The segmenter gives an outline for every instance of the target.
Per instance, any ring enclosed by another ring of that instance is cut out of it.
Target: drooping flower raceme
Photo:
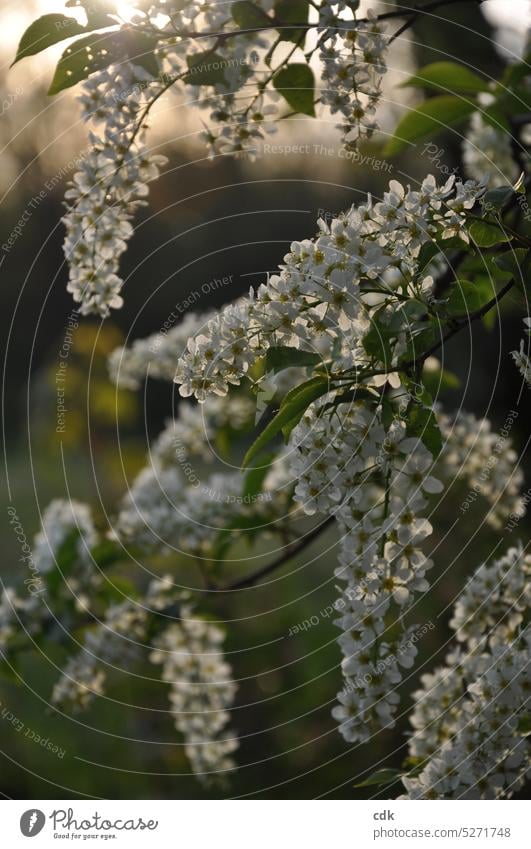
[[[207,559],[214,557],[220,534],[231,526],[236,534],[240,517],[243,528],[251,515],[264,533],[278,531],[282,523],[289,523],[289,467],[279,459],[263,484],[261,493],[246,496],[243,492],[243,476],[239,473],[214,473],[202,480],[197,470],[190,475],[185,468],[173,465],[160,468],[157,464],[145,468],[138,475],[125,499],[113,528],[113,536],[125,543],[133,544],[149,551],[157,551],[164,556],[172,556],[176,552]]]
[[[65,195],[69,209],[64,219],[67,232],[64,248],[70,269],[68,288],[84,314],[109,315],[110,310],[121,306],[123,281],[119,272],[119,261],[133,233],[132,219],[138,207],[146,202],[149,183],[158,177],[166,158],[148,151],[145,141],[148,112],[165,91],[180,85],[190,100],[209,112],[210,125],[202,134],[212,156],[230,154],[256,155],[258,142],[276,129],[275,120],[280,114],[280,94],[273,85],[278,73],[289,68],[289,60],[298,47],[303,47],[308,24],[301,29],[299,42],[271,73],[271,59],[275,46],[274,23],[278,13],[273,0],[260,0],[252,6],[262,25],[243,32],[236,11],[219,3],[206,3],[191,0],[170,11],[166,3],[143,4],[135,18],[135,36],[146,32],[147,40],[126,53],[127,58],[92,73],[82,85],[80,100],[84,117],[98,132],[90,131],[90,148]],[[344,3],[323,3],[317,24],[321,58],[324,64],[321,101],[344,118],[341,127],[346,147],[352,148],[360,138],[371,136],[376,126],[373,114],[380,97],[387,44],[376,18],[370,11],[366,20],[343,20]],[[132,32],[125,27],[117,33],[128,38]],[[355,12],[355,4],[349,3],[350,12]],[[144,57],[152,51],[152,62]]]
[[[333,114],[339,113],[342,117],[341,129],[344,144],[347,150],[356,149],[360,139],[370,138],[378,126],[374,116],[382,91],[382,79],[387,70],[386,57],[388,42],[375,15],[369,10],[366,21],[357,23],[340,19],[337,14],[345,4],[323,2],[319,11],[322,34],[320,40],[320,58],[323,64],[323,79],[324,87],[321,94],[321,101],[328,106]]]
[[[344,658],[342,665],[345,684],[338,697],[340,703],[333,711],[343,736],[350,741],[366,741],[379,729],[392,726],[398,699],[396,689],[402,679],[400,669],[411,667],[417,649],[411,639],[412,626],[393,640],[387,633],[411,603],[415,594],[429,587],[425,574],[432,564],[421,551],[421,544],[432,532],[431,524],[421,515],[427,506],[426,494],[437,494],[443,485],[430,473],[434,458],[418,438],[408,437],[404,423],[395,420],[387,430],[383,425],[380,412],[359,403],[333,405],[333,411],[327,415],[318,401],[294,430],[290,440],[292,473],[298,482],[294,495],[309,515],[318,512],[336,517],[340,534],[340,556],[336,576],[345,586],[335,608],[341,613],[336,623],[342,632],[339,642]],[[393,605],[398,606],[393,619],[390,614]]]
[[[491,563],[484,563],[477,569],[461,593],[455,605],[450,625],[455,630],[457,640],[462,643],[466,641],[468,648],[474,650],[481,648],[488,642],[491,646],[500,643],[506,646],[516,637],[521,629],[531,602],[531,555],[525,553],[520,543],[507,551],[506,555]]]
[[[162,679],[170,685],[170,696],[171,712],[175,718],[175,725],[184,737],[186,754],[194,772],[205,783],[222,780],[236,766],[230,755],[238,748],[238,738],[229,733],[226,727],[230,719],[228,709],[232,706],[236,691],[231,668],[223,656],[222,647],[224,634],[219,626],[196,617],[191,605],[182,605],[179,621],[166,628],[158,639],[155,650],[150,655],[151,662],[162,666]]]
[[[163,680],[171,684],[171,712],[175,717],[176,727],[185,737],[185,750],[193,770],[205,782],[235,767],[228,755],[237,748],[238,742],[224,731],[236,690],[229,664],[224,660],[221,648],[223,633],[218,626],[194,618],[187,595],[175,586],[170,576],[151,582],[144,597],[136,600],[127,600],[109,607],[102,623],[87,633],[82,651],[71,657],[53,691],[52,701],[57,707],[78,710],[86,709],[95,698],[102,696],[110,671],[127,669],[147,651],[152,663],[162,664]],[[153,646],[146,642],[159,630]],[[168,618],[175,620],[167,626]]]
[[[87,505],[74,500],[54,499],[43,512],[40,529],[35,536],[31,553],[21,558],[24,564],[23,595],[8,587],[3,589],[0,601],[0,650],[9,653],[11,639],[21,631],[34,635],[46,632],[48,628],[53,627],[57,614],[67,624],[66,608],[70,611],[69,615],[84,609],[87,599],[100,586],[101,574],[93,561],[92,550],[99,540],[90,509]]]
[[[422,276],[418,257],[422,245],[436,237],[458,236],[467,241],[466,213],[484,192],[484,187],[478,183],[456,184],[453,177],[440,187],[430,175],[417,192],[392,181],[381,203],[370,200],[333,220],[330,225],[320,220],[320,233],[316,238],[293,243],[279,274],[272,276],[248,297],[228,306],[197,335],[189,340],[187,352],[178,359],[176,379],[183,397],[194,395],[201,402],[210,394],[226,395],[230,385],[238,385],[256,360],[271,346],[288,345],[320,355],[324,362],[333,355],[336,371],[352,369],[370,361],[361,342],[369,327],[370,305],[363,296],[363,287],[378,285],[384,298],[386,293],[385,275],[391,268],[398,271],[409,294],[418,297],[420,314],[431,290],[432,281]],[[395,335],[406,344],[412,317],[401,313],[392,289],[388,286],[390,301],[388,313],[379,316],[380,323],[389,322],[389,336],[393,328],[392,321],[400,323]],[[384,362],[389,373],[403,350],[397,345],[394,360]],[[382,307],[382,300],[372,310]]]
[[[462,512],[466,512],[479,494],[490,505],[485,520],[495,529],[501,528],[510,516],[521,517],[526,512],[521,493],[523,473],[517,462],[518,458],[511,439],[503,429],[497,434],[488,419],[479,419],[472,414],[462,411],[454,415],[438,413],[438,421],[445,444],[445,448],[440,468],[440,474],[448,484],[460,479],[466,482],[470,490],[461,507]]]
[[[85,710],[95,697],[102,695],[110,670],[125,669],[141,655],[141,648],[147,636],[147,628],[154,612],[161,611],[178,602],[181,595],[170,576],[151,582],[144,597],[140,599],[127,599],[122,602],[110,605],[107,610],[103,621],[87,632],[82,650],[68,660],[52,693],[52,702],[58,706],[75,710]]]
[[[108,316],[111,308],[122,306],[121,290],[124,282],[119,275],[119,261],[133,233],[131,220],[138,207],[146,202],[149,182],[158,177],[161,167],[166,161],[165,157],[147,152],[144,141],[145,130],[141,117],[149,99],[161,91],[163,85],[137,64],[126,62],[95,73],[84,83],[81,98],[84,119],[102,127],[99,135],[90,132],[91,146],[65,195],[69,208],[63,220],[67,231],[64,246],[70,274],[68,289],[80,305],[80,313]]]
[[[142,339],[136,339],[130,346],[116,348],[109,357],[108,364],[111,379],[119,388],[137,389],[147,377],[172,381],[175,375],[176,363],[176,350],[184,353],[189,338],[200,332],[214,316],[215,312],[211,311],[203,314],[187,313],[180,322]]]
[[[64,543],[73,535],[77,536],[76,548],[79,561],[84,564],[85,569],[89,572],[91,565],[90,551],[97,541],[97,537],[89,506],[73,500],[56,499],[51,502],[43,513],[41,528],[35,538],[33,550],[33,558],[36,572],[45,574],[55,569],[57,565],[57,557]]]
[[[414,730],[409,743],[410,764],[422,767],[419,775],[402,779],[409,799],[474,798],[490,799],[510,796],[521,787],[529,768],[530,746],[523,723],[528,718],[531,683],[530,653],[531,635],[524,619],[529,606],[531,556],[525,555],[520,544],[492,564],[482,564],[470,580],[456,603],[452,622],[459,644],[446,658],[446,666],[421,677],[422,688],[414,694],[415,707],[410,720]]]
[[[480,112],[474,112],[463,143],[463,162],[467,175],[474,179],[481,180],[487,178],[490,187],[502,186],[515,183],[520,173],[514,159],[510,132],[486,122]]]

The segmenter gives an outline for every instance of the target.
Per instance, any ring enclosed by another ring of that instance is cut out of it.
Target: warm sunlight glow
[[[115,4],[118,16],[124,21],[128,22],[132,20],[134,16],[138,14],[138,9],[136,8],[134,3],[128,2],[123,2],[120,1]]]

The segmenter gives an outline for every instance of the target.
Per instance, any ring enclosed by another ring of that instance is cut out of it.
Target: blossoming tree
[[[300,552],[326,528],[334,528],[338,543],[336,619],[342,678],[332,715],[346,741],[364,743],[395,723],[404,672],[415,665],[418,599],[429,590],[432,561],[424,551],[433,529],[429,519],[436,496],[459,480],[484,499],[487,523],[498,529],[523,515],[522,477],[509,439],[501,445],[487,420],[443,411],[435,396],[448,379],[435,358],[462,330],[495,311],[509,292],[520,292],[523,313],[531,243],[522,211],[529,183],[526,138],[531,102],[529,67],[525,61],[509,63],[501,81],[491,81],[467,67],[446,60],[423,67],[407,83],[432,95],[405,115],[386,147],[389,157],[445,127],[469,122],[462,155],[468,179],[426,177],[415,187],[392,180],[381,200],[369,196],[332,220],[317,222],[317,233],[292,244],[277,271],[246,296],[216,312],[188,315],[176,326],[113,352],[108,366],[116,385],[136,389],[148,378],[177,382],[182,399],[177,415],[150,448],[148,462],[121,503],[109,528],[96,527],[89,506],[57,499],[45,510],[33,554],[41,592],[28,595],[6,588],[0,606],[0,644],[6,663],[20,647],[21,624],[29,634],[54,640],[54,622],[84,629],[84,648],[72,654],[52,694],[57,708],[79,710],[103,692],[113,667],[130,668],[146,646],[170,688],[170,705],[194,773],[209,782],[233,771],[238,740],[228,714],[237,690],[222,648],[224,633],[208,616],[209,595],[250,586]],[[204,111],[204,140],[212,155],[254,156],[258,142],[291,112],[312,116],[320,109],[340,116],[340,142],[350,151],[378,132],[378,112],[389,45],[420,17],[456,0],[433,0],[421,6],[360,13],[357,0],[245,0],[231,4],[204,0],[139,0],[125,21],[108,0],[70,0],[85,16],[44,15],[22,37],[16,61],[72,37],[57,67],[49,93],[80,84],[79,104],[90,129],[90,148],[66,193],[65,244],[70,290],[82,314],[105,317],[123,304],[120,259],[133,235],[133,218],[167,161],[148,149],[148,123],[153,104],[170,89]],[[478,565],[456,600],[450,624],[456,635],[444,665],[422,678],[414,697],[408,757],[401,772],[375,773],[369,783],[402,780],[405,798],[506,797],[522,786],[528,766],[529,629],[527,624],[531,559],[521,542],[493,561]],[[238,471],[213,473],[202,488],[186,471],[186,460],[209,457],[208,443],[222,427],[242,434],[255,417],[257,399],[266,410]],[[130,556],[166,558],[166,574],[120,601],[105,601],[105,574]],[[229,584],[222,564],[243,533],[256,546],[264,532],[281,541],[281,556]],[[170,570],[175,551],[193,555],[201,565],[207,590],[192,597],[178,587]],[[513,356],[525,382],[531,383],[527,336]]]

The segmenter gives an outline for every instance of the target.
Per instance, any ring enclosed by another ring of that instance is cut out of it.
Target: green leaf
[[[139,65],[153,77],[156,78],[159,74],[159,65],[156,57],[154,51],[158,44],[157,39],[139,32],[135,32],[131,30],[125,30],[120,33],[124,41],[124,51],[127,59],[133,64]]]
[[[242,468],[248,467],[250,463],[271,440],[282,431],[283,427],[298,417],[300,419],[305,411],[312,402],[329,391],[329,380],[323,377],[316,377],[309,380],[287,393],[276,415],[263,430],[248,450],[244,458]]]
[[[12,66],[25,57],[37,54],[43,50],[61,41],[86,32],[85,28],[74,19],[60,14],[47,14],[32,23],[24,33],[20,41],[15,59]]]
[[[272,464],[276,456],[276,452],[270,452],[261,456],[258,461],[248,472],[245,477],[243,490],[242,494],[244,498],[252,498],[261,492],[263,483],[269,472]]]
[[[240,28],[245,30],[258,28],[271,25],[272,21],[264,11],[248,0],[240,0],[240,2],[234,2],[231,6],[231,14],[234,21]]]
[[[435,459],[442,449],[442,437],[434,411],[430,408],[419,404],[414,404],[408,414],[406,428],[406,432],[408,436],[420,438],[423,443],[432,454]]]
[[[48,94],[53,95],[86,79],[94,72],[113,64],[128,60],[143,67],[153,76],[158,75],[158,64],[153,52],[156,41],[142,34],[125,30],[111,33],[94,33],[75,42],[66,49],[59,61]]]
[[[187,56],[187,63],[190,71],[183,78],[183,82],[190,85],[201,86],[214,86],[220,83],[226,83],[224,72],[226,65],[226,59],[210,50]]]
[[[400,333],[406,333],[409,338],[422,331],[426,326],[426,321],[421,319],[426,312],[426,305],[414,300],[410,300],[391,313],[385,305],[378,310],[371,319],[371,325],[369,330],[363,338],[363,345],[367,354],[386,364],[392,359],[392,348],[391,341],[398,337]]]
[[[417,108],[407,113],[399,123],[393,138],[387,143],[383,155],[392,156],[400,152],[410,144],[429,137],[446,128],[460,123],[478,107],[475,101],[464,98],[444,95],[431,98]]]
[[[501,88],[511,88],[520,83],[531,75],[530,62],[531,64],[531,55],[529,52],[528,55],[524,57],[524,61],[518,63],[510,64],[507,66],[501,80]]]
[[[265,360],[265,366],[266,372],[272,371],[276,373],[290,367],[306,367],[313,366],[321,362],[321,358],[318,354],[287,346],[276,346],[268,349]]]
[[[326,411],[334,408],[341,404],[347,403],[350,404],[361,401],[371,404],[380,403],[381,399],[380,395],[376,394],[367,388],[358,386],[353,389],[341,393],[335,396],[333,400],[322,406],[322,410]]]
[[[390,339],[396,335],[396,331],[391,329],[387,324],[382,321],[383,314],[387,312],[385,306],[377,310],[375,314],[371,317],[369,330],[364,336],[362,342],[364,348],[367,354],[381,362],[386,363],[390,361],[392,357],[392,351],[390,343]]]
[[[354,785],[354,787],[359,788],[377,785],[388,784],[393,783],[401,778],[405,773],[400,770],[387,768],[383,768],[376,771],[366,779],[363,781]]]
[[[495,265],[503,271],[510,274],[518,282],[524,282],[524,273],[529,267],[529,262],[531,258],[531,252],[524,248],[517,249],[508,251],[494,258]]]
[[[504,111],[497,102],[496,102],[481,110],[481,116],[484,122],[495,128],[497,131],[504,131],[511,136],[512,134],[511,124]]]
[[[457,280],[453,287],[446,306],[449,315],[454,316],[465,316],[480,309],[490,300],[496,295],[490,277],[486,276],[475,278],[474,282],[466,280]]]
[[[280,70],[273,78],[273,85],[285,99],[295,112],[315,117],[315,81],[313,71],[306,63],[293,63]]]
[[[525,737],[531,735],[531,714],[526,714],[520,718],[518,723],[517,728],[518,733]]]
[[[304,24],[308,22],[309,10],[309,0],[277,0],[274,4],[274,12],[276,21],[285,24],[295,23]],[[302,46],[304,42],[306,34],[305,29],[282,26],[277,29],[283,41],[291,41]]]
[[[427,65],[421,69],[413,76],[401,84],[401,87],[407,87],[426,88],[456,94],[471,94],[490,91],[488,82],[464,66],[450,61],[442,61]]]
[[[119,575],[117,576],[113,575],[112,580],[107,580],[102,586],[97,595],[107,603],[117,602],[118,603],[124,601],[124,597],[128,597],[134,599],[138,597],[138,591],[134,583],[126,577]]]
[[[473,242],[480,248],[489,248],[499,244],[507,242],[511,240],[511,236],[507,235],[498,225],[486,221],[478,220],[473,220],[469,227],[469,234]]]
[[[95,546],[91,551],[91,556],[97,566],[103,569],[108,567],[116,563],[128,559],[128,554],[122,546],[110,540],[104,539]]]
[[[484,196],[481,203],[482,207],[486,212],[493,211],[500,212],[508,202],[514,195],[515,193],[514,187],[507,185],[509,186],[502,186],[489,190]]]
[[[441,247],[437,242],[432,240],[423,244],[420,250],[418,257],[417,265],[419,273],[423,271],[424,269],[432,260],[436,256],[441,252]]]

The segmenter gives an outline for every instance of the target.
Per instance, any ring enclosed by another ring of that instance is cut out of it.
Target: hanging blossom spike
[[[80,313],[107,317],[111,309],[122,307],[121,290],[124,282],[119,275],[119,262],[133,234],[132,219],[137,209],[146,203],[148,184],[159,176],[160,169],[167,161],[165,157],[147,152],[145,144],[145,128],[141,123],[142,113],[150,99],[162,89],[162,82],[153,79],[142,67],[125,62],[94,74],[83,84],[80,98],[84,120],[101,126],[100,134],[90,133],[91,146],[65,195],[69,210],[63,219],[66,229],[64,250],[69,266],[69,290],[80,305]]]
[[[491,564],[482,564],[476,571],[457,600],[450,625],[455,630],[458,643],[447,656],[445,666],[421,677],[422,687],[414,695],[415,705],[410,721],[414,730],[409,742],[409,764],[422,767],[418,775],[401,779],[408,794],[399,798],[422,799],[490,799],[511,797],[523,784],[529,767],[531,748],[523,722],[528,719],[531,682],[530,652],[531,632],[524,622],[530,599],[531,558],[519,544]]]
[[[346,585],[335,605],[340,616],[335,623],[343,632],[338,640],[343,654],[342,670],[346,684],[338,694],[339,705],[333,709],[341,734],[350,742],[365,742],[380,729],[392,727],[398,702],[397,688],[402,679],[402,669],[412,667],[417,652],[415,634],[418,626],[410,626],[393,639],[387,634],[393,613],[395,623],[401,618],[417,594],[428,589],[426,573],[433,564],[422,552],[421,545],[432,532],[431,524],[422,515],[428,506],[427,496],[442,492],[442,484],[431,473],[434,462],[430,453],[418,439],[407,436],[404,424],[396,420],[386,431],[378,412],[357,404],[337,404],[330,415],[323,415],[323,402],[315,402],[290,437],[291,472],[296,481],[295,498],[310,516],[316,512],[336,517],[340,536],[340,554],[336,577]]]
[[[155,52],[161,75],[155,78],[141,65],[128,60],[94,73],[82,85],[79,99],[84,117],[95,129],[89,135],[91,145],[65,195],[68,211],[63,220],[67,233],[63,249],[69,265],[68,289],[80,305],[80,313],[107,317],[112,309],[121,308],[123,280],[120,274],[119,262],[133,234],[132,220],[139,207],[146,204],[149,183],[157,178],[167,159],[149,152],[146,146],[146,117],[153,104],[166,89],[180,86],[187,97],[209,113],[209,127],[201,134],[212,157],[229,154],[255,158],[266,135],[276,132],[282,101],[268,63],[270,50],[276,41],[274,29],[239,35],[239,26],[223,3],[204,3],[194,0],[183,3],[169,15],[167,3],[149,3],[134,20],[135,27],[159,34]],[[356,4],[322,2],[316,24],[323,66],[321,100],[332,112],[342,114],[341,130],[345,147],[352,150],[362,138],[369,138],[378,126],[373,116],[381,96],[381,80],[386,71],[387,42],[375,15],[369,11],[365,20],[349,20],[341,14],[356,12]],[[273,16],[275,0],[260,0],[257,4],[264,15]],[[214,33],[213,37],[193,38],[189,33]],[[277,69],[290,68],[281,61]],[[214,34],[222,32],[226,37],[220,39]]]
[[[486,418],[480,419],[468,412],[461,410],[451,415],[438,411],[438,420],[445,447],[438,473],[448,485],[457,480],[466,481],[470,491],[461,504],[461,513],[466,513],[479,494],[490,506],[485,518],[486,522],[496,530],[502,528],[509,518],[520,518],[527,512],[521,493],[524,477],[522,470],[518,466],[518,455],[507,432],[517,415],[517,411],[510,411],[507,418],[507,425],[498,432],[494,430],[490,421]]]
[[[175,718],[175,726],[184,737],[186,754],[196,776],[205,784],[221,783],[236,766],[231,754],[239,747],[238,739],[226,729],[231,717],[228,710],[233,704],[237,688],[232,676],[232,669],[225,659],[222,650],[224,633],[219,626],[195,617],[193,609],[189,604],[181,608],[180,621],[169,626],[157,641],[156,648],[150,655],[151,662],[162,666],[162,679],[170,685],[170,710]]]
[[[286,345],[320,354],[324,360],[332,358],[336,372],[366,366],[370,361],[361,343],[369,328],[370,307],[362,297],[361,284],[380,287],[385,295],[385,279],[390,270],[395,270],[409,282],[409,295],[429,303],[433,280],[428,274],[419,281],[419,254],[422,246],[436,238],[459,237],[467,242],[466,214],[483,194],[486,186],[474,182],[460,183],[451,178],[441,187],[430,174],[417,191],[392,180],[381,202],[374,203],[370,195],[365,203],[352,208],[328,224],[321,220],[317,237],[293,243],[278,274],[272,276],[247,298],[228,305],[198,333],[189,339],[186,352],[175,351],[177,366],[175,379],[184,398],[193,395],[201,402],[210,394],[225,395],[231,385],[238,385],[252,366],[273,345]],[[398,335],[392,362],[385,363],[390,374],[407,346],[407,329]],[[393,291],[388,289],[391,302],[381,321],[392,321],[399,303],[392,301]]]
[[[495,127],[485,122],[480,112],[474,112],[462,146],[463,152],[463,162],[466,174],[474,179],[482,180],[488,178],[490,188],[510,185],[515,183],[519,176],[520,171],[514,159],[512,145],[512,137],[510,132]]]

